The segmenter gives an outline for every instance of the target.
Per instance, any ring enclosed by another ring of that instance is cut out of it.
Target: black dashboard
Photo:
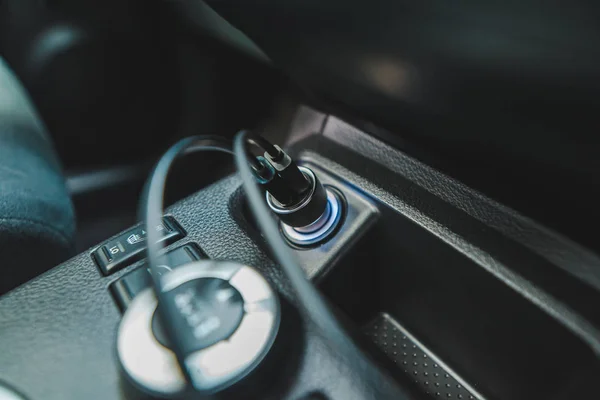
[[[253,158],[253,172],[268,171],[266,203],[279,219],[276,231],[319,299],[326,299],[328,316],[342,327],[344,335],[329,338],[312,318],[304,297],[257,215],[237,156],[239,175],[230,173],[166,208],[160,224],[130,226],[0,297],[0,399],[4,384],[32,400],[149,398],[135,388],[122,355],[122,327],[153,285],[161,305],[161,267],[167,277],[187,274],[189,264],[236,264],[261,276],[269,290],[269,311],[274,313],[272,351],[253,366],[258,372],[242,376],[221,399],[240,398],[305,400],[424,399],[515,400],[592,398],[596,392],[594,379],[600,371],[600,259],[595,238],[586,228],[600,223],[596,123],[600,34],[593,14],[574,4],[538,6],[528,1],[512,5],[501,3],[386,2],[290,1],[187,0],[152,4],[154,16],[167,15],[161,33],[175,28],[184,35],[208,36],[235,49],[236,57],[203,51],[195,61],[183,56],[171,64],[169,56],[143,73],[167,78],[156,96],[139,96],[165,112],[135,111],[154,116],[143,123],[158,129],[168,125],[174,109],[170,69],[180,62],[193,69],[211,57],[235,60],[281,79],[303,95],[294,106],[290,126],[276,133],[285,152]],[[312,183],[310,196],[293,200],[308,210],[313,195],[324,209],[318,218],[292,225],[288,204],[270,195],[282,188],[276,180],[296,160],[296,173]],[[152,59],[155,48],[181,48],[142,34],[153,24],[133,12],[143,29],[130,29],[144,43],[143,56]],[[184,364],[171,335],[156,328],[153,309],[149,330],[173,360]],[[239,325],[245,315],[263,311],[264,303],[242,304],[233,284],[228,288],[239,303],[228,310]],[[136,61],[130,72],[110,68],[120,79],[108,79],[119,93],[144,59],[122,49]],[[248,115],[265,104],[248,105],[257,91],[249,90],[239,102]],[[159,235],[162,248],[156,259],[146,250],[150,235]],[[188,170],[187,175],[220,173],[218,165]],[[339,352],[349,342],[360,356],[352,360]],[[13,60],[20,60],[16,45],[3,45]],[[151,90],[143,74],[135,85]],[[204,91],[206,82],[195,82],[191,91]],[[230,119],[229,109],[214,118]],[[114,154],[129,157],[129,147]],[[209,81],[213,75],[191,71]],[[188,98],[193,115],[198,103]],[[220,108],[202,110],[207,115]]]
[[[572,398],[593,389],[589,384],[574,384],[579,378],[596,372],[600,365],[595,355],[600,348],[599,321],[593,307],[599,296],[600,277],[594,274],[600,259],[592,253],[333,117],[305,109],[299,113],[293,132],[293,153],[328,183],[337,187],[347,199],[348,210],[339,235],[320,248],[295,250],[302,266],[342,316],[351,334],[396,382],[392,388],[381,384],[379,395],[360,385],[330,347],[305,324],[297,333],[304,339],[288,350],[288,365],[294,365],[287,380],[270,381],[273,398],[427,398],[426,381],[405,373],[377,337],[379,325],[399,333],[435,367],[440,365],[459,391],[447,393],[475,398]],[[96,264],[92,248],[0,298],[2,324],[0,379],[16,387],[31,399],[123,399],[123,382],[115,358],[115,340],[123,305],[113,287],[125,276],[143,267],[143,259],[105,276]],[[231,176],[175,204],[167,210],[171,227],[177,222],[185,236],[168,246],[167,251],[193,245],[197,257],[237,261],[257,268],[286,300],[294,304],[295,296],[280,268],[274,264],[262,238],[247,215],[238,177]],[[559,391],[547,388],[547,375],[555,376]],[[533,362],[543,364],[544,368],[524,374]],[[460,376],[473,377],[474,386]],[[490,370],[489,356],[496,360]]]

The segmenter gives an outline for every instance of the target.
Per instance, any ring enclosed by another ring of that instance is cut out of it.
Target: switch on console
[[[146,228],[142,226],[138,226],[129,230],[115,238],[107,242],[94,251],[92,255],[103,274],[108,275],[133,263],[141,258],[146,247]],[[183,231],[171,217],[165,217],[162,224],[153,228],[162,233],[160,241],[170,244],[183,237],[184,235]]]

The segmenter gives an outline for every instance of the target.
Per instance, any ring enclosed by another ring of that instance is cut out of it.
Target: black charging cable
[[[309,316],[312,321],[325,333],[327,337],[336,342],[340,346],[344,347],[348,345],[346,335],[322,297],[313,284],[309,282],[304,272],[294,257],[282,236],[277,223],[267,205],[262,191],[257,183],[252,171],[246,150],[248,134],[246,131],[240,131],[234,139],[234,152],[236,164],[242,180],[250,208],[265,239],[271,249],[276,262],[281,266],[288,278],[292,287],[296,293],[305,316]]]
[[[176,356],[186,380],[190,381],[190,377],[184,362],[185,356],[181,348],[178,331],[170,316],[176,315],[173,303],[166,300],[162,289],[159,266],[159,254],[165,248],[160,241],[160,232],[153,228],[162,224],[164,201],[164,192],[168,175],[174,162],[179,156],[200,151],[215,151],[233,154],[230,142],[220,137],[214,136],[194,136],[182,139],[173,145],[161,158],[153,170],[147,182],[142,196],[140,213],[141,219],[145,224],[147,233],[147,259],[158,304],[157,309],[161,324],[171,345],[171,349]]]
[[[167,178],[172,166],[177,158],[181,156],[201,151],[215,151],[233,154],[231,142],[221,137],[215,136],[194,136],[182,139],[169,148],[154,168],[144,189],[141,201],[140,218],[145,224],[147,233],[147,259],[157,300],[157,311],[164,331],[186,380],[190,381],[190,375],[185,366],[186,355],[182,349],[182,339],[177,328],[176,320],[172,317],[177,314],[174,303],[164,294],[161,282],[159,266],[159,256],[164,247],[160,240],[160,233],[154,228],[162,224],[164,204],[164,194]],[[254,177],[261,182],[266,182],[273,178],[274,174],[272,167],[263,159],[254,156],[248,152],[245,157],[248,166],[251,170]],[[278,150],[265,139],[255,135],[251,142],[274,154]]]
[[[277,148],[277,147],[263,137],[250,132],[246,131],[247,135],[246,139],[247,143],[255,146],[261,148],[265,152],[269,154],[275,160],[279,161],[283,158],[284,154],[282,150]],[[249,161],[252,162],[252,157],[249,157]],[[248,149],[247,145],[245,149]]]
[[[276,261],[281,267],[288,278],[291,286],[296,293],[303,316],[318,328],[322,335],[337,351],[346,364],[362,373],[368,374],[373,365],[347,335],[326,303],[323,297],[308,279],[282,237],[277,224],[265,202],[264,192],[258,184],[265,179],[261,171],[269,170],[269,163],[262,162],[248,151],[248,144],[257,144],[272,156],[276,147],[271,148],[242,130],[234,139],[233,151],[229,142],[221,138],[213,136],[195,136],[180,140],[166,152],[155,167],[145,188],[142,200],[141,216],[147,227],[147,258],[158,303],[157,308],[161,323],[187,382],[191,382],[190,375],[186,368],[185,359],[181,344],[183,339],[179,335],[175,319],[170,317],[177,314],[174,302],[163,293],[158,261],[160,252],[165,248],[159,241],[159,232],[152,228],[161,224],[163,216],[164,191],[167,177],[173,163],[179,156],[199,151],[217,151],[234,154],[236,164],[240,174],[250,207]]]

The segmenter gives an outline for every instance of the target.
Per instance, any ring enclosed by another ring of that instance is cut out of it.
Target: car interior
[[[489,400],[565,400],[599,398],[593,381],[600,376],[600,175],[598,116],[600,109],[600,28],[597,11],[585,3],[394,1],[353,2],[333,0],[0,0],[0,400],[275,399],[295,400],[440,399]]]

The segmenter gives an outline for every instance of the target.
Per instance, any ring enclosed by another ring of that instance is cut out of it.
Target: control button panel
[[[104,275],[108,275],[142,258],[146,245],[147,232],[145,227],[140,226],[131,229],[102,245],[91,254]],[[184,236],[184,232],[175,221],[172,217],[164,217],[161,224],[153,228],[161,233],[161,237],[160,242],[166,242],[166,244],[170,244],[180,239]]]
[[[120,323],[117,340],[117,355],[121,370],[128,380],[132,382],[143,398],[174,398],[183,393],[193,392],[201,398],[219,396],[241,380],[259,373],[259,364],[272,349],[280,332],[281,316],[281,306],[277,294],[263,276],[253,268],[230,261],[199,260],[191,264],[180,266],[162,277],[163,306],[168,310],[169,322],[178,339],[181,361],[188,375],[184,377],[176,356],[171,349],[160,319],[156,317],[157,299],[152,289],[143,290],[131,301]],[[252,394],[241,398],[263,398],[259,394],[261,388],[259,379],[255,394],[253,381],[248,381],[252,387]],[[282,350],[272,355],[278,357],[285,353],[285,344],[280,344]],[[249,394],[246,387],[242,394]]]
[[[136,295],[152,284],[149,267],[145,265],[127,274],[111,285],[110,288],[117,303],[122,310],[126,309],[129,304]],[[175,268],[194,261],[207,258],[195,244],[189,244],[173,250],[159,257],[159,271],[168,272]]]

